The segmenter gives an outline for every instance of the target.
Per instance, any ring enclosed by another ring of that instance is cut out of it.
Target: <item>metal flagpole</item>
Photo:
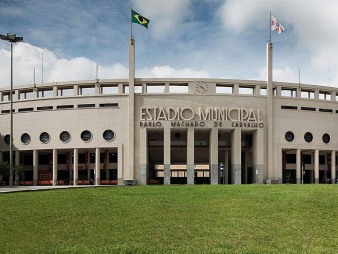
[[[130,21],[131,35],[130,39],[131,38],[132,39],[133,38],[132,31],[132,7],[130,8],[131,10],[130,15],[131,13]]]
[[[41,81],[43,85],[43,71],[44,73],[43,66],[43,50],[42,52],[42,73],[41,71],[42,75],[42,81]]]

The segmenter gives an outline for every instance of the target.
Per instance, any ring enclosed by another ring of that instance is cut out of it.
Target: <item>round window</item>
[[[29,134],[25,133],[23,134],[22,134],[21,138],[21,142],[24,144],[29,144],[30,142],[30,138]]]
[[[289,131],[285,133],[285,138],[288,142],[292,142],[294,139],[294,133],[290,131]]]
[[[8,133],[6,136],[5,134],[4,141],[7,146],[8,145],[10,144],[10,136]]]
[[[328,144],[330,141],[330,135],[326,133],[322,136],[322,139],[325,144]]]
[[[114,139],[115,135],[115,133],[111,130],[106,130],[105,132],[104,130],[103,137],[106,141],[112,141]]]
[[[66,131],[64,131],[60,133],[60,140],[63,142],[68,142],[70,139],[70,133]]]
[[[40,141],[43,143],[48,143],[50,138],[49,134],[46,132],[44,132],[40,134]]]
[[[313,138],[313,137],[312,133],[308,132],[306,134],[305,132],[304,139],[305,141],[309,143],[312,142]]]
[[[82,132],[81,135],[81,139],[86,142],[90,141],[92,137],[92,135],[90,131],[86,130]]]

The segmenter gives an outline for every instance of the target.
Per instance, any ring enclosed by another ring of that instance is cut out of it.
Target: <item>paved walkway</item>
[[[80,185],[76,186],[66,185],[60,185],[58,186],[13,186],[15,187],[1,186],[0,189],[0,194],[5,193],[19,192],[32,191],[51,190],[59,189],[78,188],[87,188],[102,187],[106,187],[117,186],[115,185],[101,185],[97,186],[93,185]]]

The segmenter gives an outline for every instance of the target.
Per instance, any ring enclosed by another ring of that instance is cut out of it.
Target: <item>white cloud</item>
[[[310,52],[310,62],[315,69],[320,71],[324,69],[328,69],[328,58],[334,59],[338,59],[338,52],[336,48],[338,44],[338,33],[334,32],[338,30],[338,1],[334,0],[328,0],[320,2],[316,0],[309,0],[305,1],[297,0],[277,0],[273,1],[269,0],[243,0],[239,1],[233,0],[226,0],[222,6],[218,14],[223,24],[224,28],[233,30],[238,33],[242,33],[248,30],[262,31],[262,29],[268,29],[269,11],[279,20],[286,29],[286,33],[289,33],[288,38],[294,41],[283,41],[284,44],[297,42],[299,48],[304,49]],[[332,75],[337,76],[338,65],[332,64]],[[267,32],[262,36],[267,36]]]
[[[154,31],[154,36],[158,38],[163,38],[172,37],[174,33],[173,33],[181,24],[184,20],[189,17],[192,13],[190,9],[192,0],[172,0],[168,1],[148,0],[147,1],[135,0],[135,10],[145,17],[150,19],[150,23],[149,25],[150,29]]]
[[[283,68],[274,68],[273,71],[273,81],[289,82],[293,83],[297,83],[298,81],[298,75],[296,75],[292,69],[288,66],[287,66]],[[267,80],[267,71],[266,67],[265,67],[258,70],[259,75],[259,80]]]
[[[42,77],[41,73],[42,65],[42,53],[43,51],[44,79],[44,83],[53,82],[84,80],[91,80],[96,79],[96,63],[88,58],[80,57],[69,59],[59,58],[52,52],[47,49],[42,49],[26,43],[19,43],[14,46],[13,54],[14,70],[13,81],[14,79],[14,86],[34,84],[34,67],[36,71],[36,84],[41,83]],[[210,76],[206,71],[200,70],[195,70],[188,68],[178,69],[168,66],[155,66],[136,70],[136,77],[161,78],[206,78]],[[110,66],[98,66],[98,75],[99,79],[128,78],[129,68],[119,63],[116,63]],[[0,68],[2,71],[0,78],[0,87],[10,87],[10,49],[0,48]]]
[[[189,68],[180,69],[176,69],[169,66],[154,66],[156,67],[140,69],[139,71],[136,71],[136,75],[141,77],[154,78],[208,78],[209,74],[205,71],[201,70],[201,71],[194,70]]]

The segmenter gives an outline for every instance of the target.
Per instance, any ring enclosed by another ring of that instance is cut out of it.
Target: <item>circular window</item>
[[[313,137],[312,133],[308,132],[306,134],[305,132],[304,139],[305,141],[309,143],[312,142],[313,138]]]
[[[68,142],[70,139],[70,133],[66,131],[64,131],[60,133],[60,140],[63,142]]]
[[[326,133],[322,136],[322,139],[325,144],[328,144],[330,141],[330,135]]]
[[[90,141],[92,137],[92,135],[90,131],[86,130],[82,132],[81,135],[81,139],[86,142]]]
[[[43,143],[48,143],[50,139],[50,137],[48,133],[46,132],[44,132],[40,134],[40,141]]]
[[[290,131],[289,131],[285,133],[285,138],[288,142],[292,142],[294,139],[294,133]]]
[[[4,141],[7,146],[8,145],[10,144],[10,136],[8,133],[6,136],[5,134]]]
[[[103,137],[106,141],[112,141],[115,137],[115,133],[111,130],[106,130],[105,132],[104,130]]]
[[[24,144],[29,144],[30,142],[30,138],[29,134],[25,133],[23,134],[22,134],[21,138],[21,142]]]

